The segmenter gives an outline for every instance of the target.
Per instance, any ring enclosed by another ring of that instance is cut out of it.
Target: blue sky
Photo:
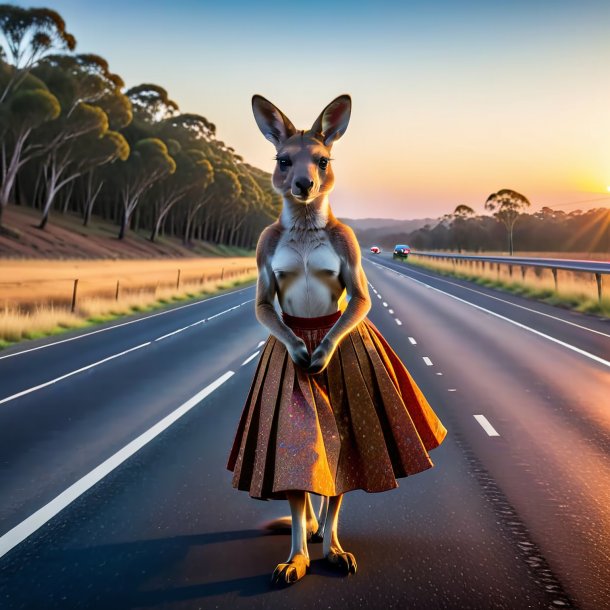
[[[271,171],[274,150],[257,130],[250,109],[250,96],[257,92],[272,100],[300,127],[308,127],[326,103],[341,93],[350,93],[355,101],[351,124],[334,151],[337,186],[331,200],[336,213],[343,216],[390,216],[403,218],[440,215],[465,202],[480,211],[487,195],[501,188],[513,188],[526,194],[535,206],[560,204],[569,211],[572,202],[603,196],[610,184],[610,2],[352,2],[305,2],[109,1],[101,3],[70,0],[51,0],[44,5],[59,11],[78,41],[78,52],[95,52],[105,57],[130,87],[148,81],[164,86],[184,111],[201,113],[218,126],[218,135],[252,163]]]

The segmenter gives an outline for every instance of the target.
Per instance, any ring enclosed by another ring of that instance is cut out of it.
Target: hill
[[[68,213],[64,214],[58,213],[53,215],[53,221],[43,230],[37,228],[40,218],[40,212],[31,208],[22,206],[8,206],[5,211],[5,223],[15,232],[14,236],[0,233],[0,259],[130,259],[185,258],[219,256],[237,256],[251,253],[244,250],[198,241],[188,248],[177,238],[161,237],[154,243],[148,239],[149,233],[129,232],[124,240],[117,239],[117,226],[94,216],[88,227],[84,227],[80,216]]]

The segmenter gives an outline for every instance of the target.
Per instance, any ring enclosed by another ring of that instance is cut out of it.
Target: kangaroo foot
[[[312,532],[310,537],[308,537],[308,540],[313,543],[319,543],[323,542],[324,534],[324,529],[322,528],[318,528],[317,530]]]
[[[290,559],[288,563],[280,563],[276,568],[271,579],[272,584],[278,586],[295,583],[305,575],[310,564],[309,558],[300,554],[298,554]]]
[[[326,555],[326,560],[335,568],[346,574],[355,574],[357,570],[357,565],[356,560],[353,554],[348,552],[340,551],[336,552],[332,550]]]

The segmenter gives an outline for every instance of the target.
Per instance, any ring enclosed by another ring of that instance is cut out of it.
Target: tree
[[[29,74],[11,93],[7,100],[1,105],[0,128],[2,132],[1,153],[0,220],[0,227],[2,227],[2,213],[9,202],[18,172],[26,163],[36,156],[44,153],[46,149],[44,144],[32,142],[30,137],[35,130],[46,122],[54,120],[60,115],[61,109],[59,102],[40,80]]]
[[[512,256],[514,251],[513,242],[513,230],[516,222],[525,209],[531,205],[528,199],[523,195],[515,191],[508,189],[503,189],[495,193],[491,194],[487,199],[485,203],[485,209],[493,212],[494,217],[504,224],[508,235],[509,254]]]
[[[121,170],[115,173],[118,180],[118,186],[123,210],[118,238],[123,239],[129,226],[132,215],[143,195],[155,182],[166,176],[175,172],[176,164],[173,158],[169,155],[166,144],[158,138],[148,138],[139,141],[135,146],[128,160],[122,164]]]
[[[455,207],[454,212],[450,215],[451,221],[451,229],[454,237],[457,243],[457,248],[460,253],[465,246],[468,240],[468,221],[474,217],[475,213],[473,209],[467,205],[461,204]]]
[[[5,56],[12,61],[14,68],[10,78],[5,82],[0,90],[0,103],[4,101],[11,91],[17,87],[27,75],[34,64],[54,49],[68,50],[73,51],[77,43],[75,37],[66,31],[65,22],[57,12],[44,8],[32,8],[28,9],[3,3],[0,7],[0,29],[5,39],[6,51]]]

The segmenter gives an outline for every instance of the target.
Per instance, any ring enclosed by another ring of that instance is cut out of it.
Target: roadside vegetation
[[[507,265],[501,265],[499,270],[470,263],[455,264],[449,261],[419,258],[413,253],[405,264],[424,268],[443,275],[471,281],[480,285],[505,291],[542,301],[549,304],[571,309],[585,313],[593,313],[610,318],[610,286],[606,276],[604,290],[606,294],[598,301],[597,285],[594,276],[590,274],[558,270],[556,291],[553,277],[550,269],[528,268],[524,278],[517,267],[510,275]]]
[[[34,339],[61,333],[71,329],[84,327],[105,322],[127,315],[155,310],[177,302],[193,300],[218,294],[233,287],[252,282],[257,274],[253,267],[242,266],[213,273],[209,270],[205,274],[188,277],[178,286],[176,280],[168,284],[156,281],[152,284],[132,286],[119,293],[119,297],[105,293],[98,294],[92,293],[78,299],[74,311],[70,311],[72,305],[51,300],[37,302],[29,305],[15,304],[15,300],[4,302],[0,307],[0,348],[4,348],[17,342],[27,339]]]

